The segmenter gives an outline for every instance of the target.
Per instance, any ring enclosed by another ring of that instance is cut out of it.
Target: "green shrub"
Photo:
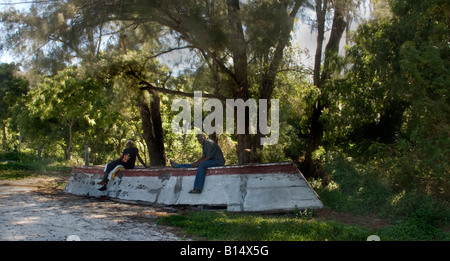
[[[449,233],[443,231],[441,227],[447,227],[450,223],[450,212],[449,203],[426,193],[422,189],[418,189],[413,185],[404,186],[400,189],[399,184],[388,175],[401,175],[392,170],[384,171],[388,165],[393,164],[391,160],[382,159],[376,156],[368,157],[362,154],[357,158],[345,157],[345,153],[329,152],[325,166],[331,181],[324,187],[320,181],[310,181],[316,190],[325,206],[336,211],[352,212],[357,215],[375,215],[388,219],[397,224],[393,226],[380,231],[384,238],[391,240],[449,240]],[[373,147],[369,153],[376,154]]]
[[[0,179],[6,180],[7,179],[20,179],[28,177],[32,175],[37,172],[44,171],[52,171],[67,172],[71,170],[71,167],[68,167],[66,163],[62,162],[55,162],[52,160],[43,160],[39,161],[35,160],[33,155],[27,154],[25,153],[12,152],[0,154]]]
[[[378,231],[378,235],[385,241],[423,241],[427,240],[434,241],[439,240],[446,241],[450,241],[450,233],[444,231],[436,227],[431,224],[426,220],[417,217],[413,217],[407,219],[400,222],[396,225]]]

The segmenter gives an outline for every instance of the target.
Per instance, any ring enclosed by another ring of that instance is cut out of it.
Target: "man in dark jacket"
[[[106,164],[102,181],[97,184],[104,185],[98,190],[103,191],[107,189],[107,184],[114,173],[118,171],[121,168],[129,169],[133,169],[135,166],[136,157],[143,164],[145,168],[147,168],[146,164],[145,164],[140,156],[137,148],[133,146],[133,140],[127,140],[126,147],[123,152],[121,157],[118,159],[110,162]]]

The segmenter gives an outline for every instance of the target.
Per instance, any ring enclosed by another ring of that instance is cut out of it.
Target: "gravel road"
[[[118,201],[104,200],[97,198],[77,196],[63,193],[61,189],[50,189],[44,184],[56,184],[55,177],[34,177],[16,181],[0,181],[0,241],[64,241],[69,240],[94,241],[171,241],[188,240],[180,231],[174,228],[157,225],[156,220],[159,216],[171,214],[166,209],[158,208],[152,206]]]

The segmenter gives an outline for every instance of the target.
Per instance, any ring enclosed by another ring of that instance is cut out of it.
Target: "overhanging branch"
[[[156,91],[157,92],[175,95],[187,97],[194,97],[194,93],[190,93],[179,91],[162,88],[157,87],[150,83],[144,80],[141,80],[139,84],[140,86],[140,90]],[[227,101],[225,97],[221,95],[210,94],[206,93],[202,93],[202,98],[214,98],[223,102]]]

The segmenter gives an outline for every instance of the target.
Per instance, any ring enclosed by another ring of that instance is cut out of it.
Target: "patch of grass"
[[[450,241],[450,233],[446,232],[445,231],[434,226],[420,218],[410,218],[399,222],[397,225],[382,229],[378,230],[378,234],[384,241]]]
[[[174,215],[158,219],[159,224],[175,226],[182,228],[184,232],[195,235],[208,240],[236,241],[333,241],[366,240],[369,235],[373,234],[373,231],[362,227],[346,225],[336,222],[324,222],[311,219],[308,220],[294,216],[256,215],[258,214],[241,214],[225,212],[201,212],[189,211],[178,215]]]
[[[39,175],[40,172],[56,172],[67,173],[71,171],[71,167],[69,167],[65,164],[60,162],[54,162],[49,160],[45,160],[37,161],[31,156],[26,154],[13,152],[15,153],[6,153],[0,154],[0,180],[14,180],[27,178],[27,177]]]
[[[0,180],[14,180],[23,179],[29,177],[33,175],[33,173],[32,171],[24,170],[1,170],[0,168]]]

